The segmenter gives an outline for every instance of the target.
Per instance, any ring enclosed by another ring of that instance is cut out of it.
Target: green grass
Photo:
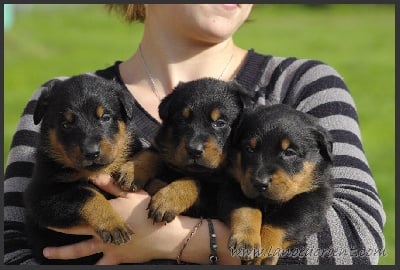
[[[395,57],[395,5],[256,5],[251,15],[251,21],[246,23],[235,36],[236,43],[244,48],[255,48],[258,52],[280,56],[292,56],[322,60],[337,69],[344,78],[354,98],[358,110],[364,148],[381,196],[387,216],[384,230],[386,241],[386,256],[381,257],[380,264],[387,265],[395,265],[395,89],[394,85]],[[11,138],[27,100],[39,85],[52,77],[64,75],[71,75],[93,70],[110,65],[116,60],[126,60],[137,47],[142,31],[141,24],[127,25],[115,16],[109,16],[103,5],[34,5],[30,10],[18,10],[13,28],[5,33],[4,40],[4,162],[6,162]]]

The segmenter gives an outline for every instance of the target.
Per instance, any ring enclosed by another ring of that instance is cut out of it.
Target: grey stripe
[[[319,256],[315,256],[319,254],[315,252],[318,250],[318,238],[316,233],[315,233],[313,234],[312,234],[306,238],[306,251],[310,251],[310,253],[306,258],[306,264],[309,265],[318,265],[319,263]]]
[[[20,118],[20,121],[17,127],[16,131],[24,130],[28,130],[32,131],[39,132],[40,126],[41,125],[34,125],[33,120],[33,115],[31,114],[26,114]]]
[[[365,156],[364,152],[357,147],[351,144],[345,143],[334,143],[333,146],[333,154],[336,155],[343,155],[355,157],[363,162],[367,165],[368,165],[368,162]]]
[[[21,207],[13,206],[5,206],[4,209],[4,221],[20,222],[24,222],[25,220],[25,208]]]
[[[287,58],[279,57],[272,57],[268,62],[263,74],[260,79],[260,81],[256,90],[258,91],[261,87],[265,87],[270,82],[271,78],[272,75],[276,68],[280,63],[286,59]],[[266,105],[267,103],[267,98],[265,95],[265,91],[261,91],[257,94],[259,94],[258,101],[257,99],[257,104],[262,105]],[[275,102],[268,101],[269,105],[274,103]]]
[[[320,122],[319,120],[320,125],[330,131],[333,130],[346,130],[351,132],[357,136],[360,140],[361,142],[361,137],[359,127],[357,122],[353,119],[347,116],[341,115],[332,115],[334,116],[323,117],[325,118],[320,118]]]
[[[24,192],[27,186],[31,180],[31,178],[23,177],[13,177],[4,181],[4,193],[11,192]]]
[[[351,202],[347,200],[343,199],[336,199],[335,201],[339,203],[342,210],[346,212],[346,214],[351,221],[354,228],[354,233],[357,233],[363,245],[366,249],[370,248],[377,251],[377,245],[373,237],[368,228],[360,217],[360,214],[363,215],[364,211]],[[373,264],[377,262],[380,256],[375,255],[371,255],[369,258],[371,263]]]
[[[7,162],[7,166],[12,163],[15,162],[32,162],[35,156],[35,152],[37,148],[24,145],[20,145],[12,148],[10,150]]]
[[[300,102],[296,109],[300,111],[307,112],[323,104],[331,102],[341,102],[346,103],[354,107],[355,107],[354,101],[349,92],[341,88],[331,88],[318,92],[308,97]]]
[[[325,64],[321,64],[311,68],[306,72],[303,75],[297,83],[294,89],[294,92],[297,97],[297,95],[299,90],[309,84],[321,78],[326,76],[330,76],[334,75],[341,79],[343,78],[338,74],[336,70],[329,66]]]
[[[369,185],[376,190],[376,184],[370,174],[367,173],[361,170],[356,168],[346,167],[336,167],[332,168],[332,174],[334,178],[341,178],[350,179],[358,181],[365,183]]]
[[[332,248],[334,252],[337,252],[334,257],[335,261],[335,264],[342,265],[348,265],[352,264],[352,259],[348,251],[350,250],[347,239],[347,237],[342,226],[339,218],[336,212],[333,207],[329,207],[327,214],[327,219],[328,225],[332,236]]]
[[[30,249],[19,249],[19,250],[12,252],[4,254],[4,263],[7,264],[11,264],[15,261],[20,259],[21,258],[28,255],[31,255],[32,253]],[[38,263],[33,260],[35,259],[30,259],[20,263],[22,264],[20,265],[38,265]]]
[[[279,102],[286,96],[288,89],[289,91],[288,87],[292,80],[292,78],[295,74],[295,72],[301,65],[310,60],[304,59],[300,59],[302,60],[297,60],[290,64],[280,75],[274,86],[273,92],[272,92],[268,98],[270,100],[275,103],[275,102]]]
[[[280,63],[286,59],[287,58],[281,57],[274,57],[272,58],[271,58],[267,65],[264,73],[260,81],[260,86],[264,86],[267,85],[270,80],[272,75],[276,68]]]
[[[340,187],[336,187],[334,191],[340,193],[345,194],[349,194],[355,196],[360,199],[369,206],[374,209],[377,210],[382,218],[383,222],[387,221],[386,220],[386,215],[382,207],[382,202],[381,204],[380,199],[378,202],[367,195],[366,194],[359,191],[352,190],[346,189]],[[378,228],[380,227],[375,218],[370,215],[364,211],[360,209],[360,213],[362,212],[364,218],[369,221],[369,222],[374,228]],[[355,207],[360,208],[355,204],[354,203]]]

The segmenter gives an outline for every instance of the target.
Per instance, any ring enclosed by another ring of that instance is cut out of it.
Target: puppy
[[[215,207],[218,185],[225,165],[231,137],[231,131],[244,107],[250,101],[251,95],[236,82],[226,82],[210,78],[205,78],[197,80],[179,84],[170,95],[163,99],[159,107],[159,115],[163,122],[162,126],[156,136],[152,147],[138,155],[135,159],[135,163],[151,169],[147,169],[147,174],[135,174],[135,181],[126,186],[144,187],[152,196],[149,206],[149,217],[156,222],[170,222],[178,215],[183,213],[192,216],[198,216],[211,217],[215,216]]]
[[[229,247],[233,253],[243,259],[243,263],[272,265],[277,263],[280,252],[303,239],[307,236],[318,231],[324,223],[326,213],[332,199],[332,184],[330,170],[332,162],[332,143],[329,133],[317,124],[316,119],[304,113],[295,110],[286,105],[279,104],[268,107],[261,107],[245,112],[235,133],[230,164],[229,168],[235,180],[225,184],[220,195],[219,208],[219,215],[231,229],[231,236]]]
[[[37,103],[34,113],[34,124],[41,123],[40,136],[36,157],[36,162],[32,180],[24,194],[24,199],[27,211],[27,224],[34,255],[38,262],[45,264],[84,264],[96,262],[100,255],[92,256],[79,260],[48,260],[42,256],[42,251],[45,246],[59,246],[79,241],[83,238],[66,235],[45,229],[49,227],[67,228],[79,224],[87,224],[93,227],[105,243],[122,244],[131,240],[132,230],[111,207],[106,198],[95,186],[89,183],[88,178],[101,173],[111,174],[120,182],[134,177],[134,167],[130,157],[137,151],[141,150],[141,145],[134,132],[132,123],[133,99],[129,92],[117,83],[92,75],[85,74],[71,77],[63,81],[53,80],[47,83]]]

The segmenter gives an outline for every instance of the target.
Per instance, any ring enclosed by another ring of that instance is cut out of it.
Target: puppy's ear
[[[49,104],[49,101],[51,93],[56,86],[56,85],[61,81],[57,79],[53,79],[43,84],[42,88],[43,88],[40,96],[37,102],[34,112],[33,116],[34,122],[35,125],[39,124],[45,113]]]
[[[122,89],[118,92],[119,94],[118,98],[121,105],[122,113],[130,120],[132,119],[133,115],[133,111],[134,101],[132,96],[130,92],[125,89]]]
[[[177,85],[170,94],[163,98],[158,108],[160,119],[164,122],[167,120],[170,114],[171,105],[172,101],[172,97],[174,96],[174,92],[175,92],[183,86],[184,84],[183,82],[179,82]]]
[[[164,123],[168,118],[170,113],[170,109],[172,101],[172,93],[163,98],[158,108],[160,118]]]
[[[229,90],[235,92],[238,96],[239,97],[243,107],[243,110],[254,107],[254,103],[253,100],[255,96],[255,92],[247,89],[240,84],[236,81],[231,81],[233,82],[228,82],[228,86]]]
[[[331,136],[327,130],[322,127],[318,125],[313,129],[313,132],[317,141],[320,152],[323,158],[328,161],[331,162],[333,161],[333,141]]]

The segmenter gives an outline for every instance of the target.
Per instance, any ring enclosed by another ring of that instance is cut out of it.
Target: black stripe
[[[378,193],[377,192],[375,188],[368,184],[363,182],[351,179],[343,178],[337,178],[335,179],[334,180],[334,184],[339,188],[338,184],[339,185],[348,185],[345,187],[340,187],[341,188],[348,189],[365,193],[366,194],[373,199],[378,203],[381,204]]]
[[[21,192],[8,192],[4,194],[4,206],[9,206],[24,207],[23,197],[23,193]]]
[[[297,95],[297,99],[295,105],[294,103],[294,107],[296,107],[305,99],[321,91],[331,88],[340,88],[345,90],[348,91],[347,87],[343,80],[339,77],[334,75],[329,75],[320,78],[302,87],[301,92]]]
[[[345,130],[330,130],[330,134],[332,135],[334,142],[341,143],[346,143],[354,146],[364,152],[363,149],[361,142],[357,135],[349,131]]]
[[[298,59],[294,57],[292,57],[284,59],[281,63],[278,64],[272,74],[269,82],[265,89],[265,96],[267,100],[268,98],[268,96],[272,93],[279,78],[290,65]]]
[[[39,138],[39,133],[29,130],[20,130],[16,132],[13,137],[10,148],[12,148],[16,146],[24,145],[34,147],[38,144]]]
[[[267,65],[272,58],[273,57],[269,55],[267,56],[256,53],[254,50],[249,50],[248,54],[245,61],[246,61],[244,65],[247,68],[242,68],[237,75],[235,80],[239,83],[246,89],[251,91],[255,91],[258,86],[262,76],[266,69]]]
[[[321,253],[319,257],[319,264],[323,265],[326,264],[334,264],[334,254],[330,254],[329,251],[330,251],[333,244],[332,241],[332,234],[329,226],[326,224],[321,231],[317,234],[318,242],[318,248]]]
[[[30,248],[26,238],[20,234],[18,235],[12,235],[5,237],[4,242],[5,253],[10,253],[19,250],[24,249],[28,249]]]
[[[335,192],[334,196],[335,198],[344,199],[348,201],[353,204],[357,205],[360,208],[365,212],[371,215],[378,223],[380,227],[383,227],[383,223],[382,218],[379,212],[375,209],[371,207],[365,202],[357,197],[351,194],[343,193],[339,192]]]
[[[7,166],[5,174],[5,179],[7,179],[13,177],[32,177],[33,170],[34,166],[34,164],[30,162],[14,162],[10,164]]]
[[[357,231],[357,227],[356,229],[353,224],[354,222],[349,214],[337,204],[333,204],[333,207],[336,211],[338,216],[345,235],[348,242],[349,250],[351,252],[353,252],[357,250],[361,250],[365,248],[363,244]],[[351,256],[352,260],[353,260],[353,264],[370,264],[370,263],[369,259],[358,257],[360,256]],[[344,246],[341,246],[342,250],[338,250],[340,251],[344,251]]]
[[[289,98],[291,98],[295,95],[298,94],[293,91],[293,90],[295,86],[307,71],[316,66],[323,64],[321,61],[312,60],[308,60],[300,65],[296,70],[295,73],[292,78],[290,84],[288,88],[290,92],[290,94],[285,97],[282,102],[283,103],[287,103]]]
[[[330,116],[335,115],[342,115],[347,116],[353,119],[358,123],[358,119],[356,110],[353,106],[347,103],[336,101],[332,102],[329,102],[321,104],[307,112],[308,113],[316,117],[321,118]]]
[[[342,167],[340,166],[347,167],[356,168],[361,170],[367,173],[372,176],[372,174],[368,166],[362,161],[354,157],[343,155],[335,155],[334,160],[333,162],[335,167]]]
[[[24,232],[25,230],[25,224],[23,222],[13,221],[9,221],[5,220],[4,223],[4,235],[8,235],[10,233],[14,233],[12,231],[19,231]],[[10,232],[8,232],[9,230],[10,230]]]

